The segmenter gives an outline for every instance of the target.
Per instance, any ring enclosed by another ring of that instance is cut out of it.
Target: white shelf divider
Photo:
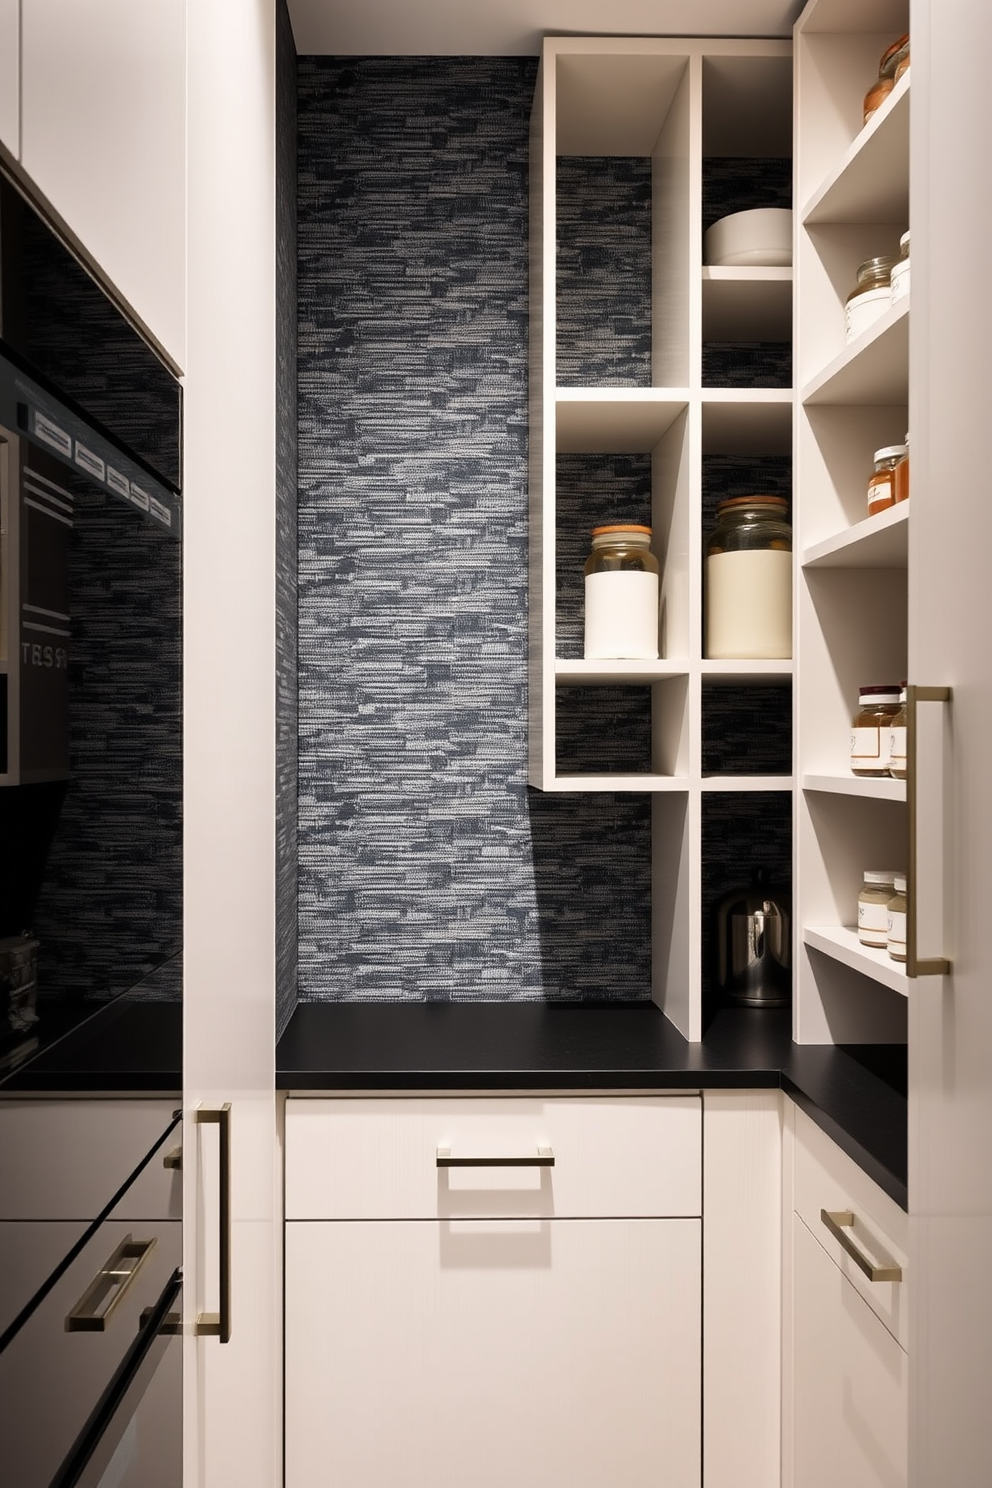
[[[544,790],[554,792],[589,793],[615,792],[666,793],[688,793],[688,778],[636,772],[627,774],[556,774],[550,783],[545,783]]]
[[[560,453],[646,453],[652,450],[688,405],[689,393],[687,389],[606,387],[558,387],[556,391],[556,448]]]
[[[701,789],[703,793],[747,793],[776,791],[791,792],[793,788],[793,777],[791,773],[779,775],[720,775],[704,776],[701,781]]]
[[[801,400],[804,405],[894,405],[908,402],[908,384],[909,296],[905,296],[848,346],[801,390]]]
[[[814,927],[806,926],[803,930],[803,940],[806,945],[863,974],[905,997],[909,995],[908,977],[901,965],[890,957],[887,951],[861,945],[856,928],[843,926]]]
[[[702,340],[729,341],[742,340],[789,341],[792,333],[792,291],[793,271],[791,267],[754,266],[705,266],[702,270]]]
[[[749,659],[745,660],[704,660],[699,664],[703,682],[743,685],[766,685],[778,683],[785,684],[793,675],[793,663],[792,659],[776,660]]]
[[[907,223],[909,215],[908,171],[909,149],[909,104],[910,74],[908,70],[874,116],[862,129],[837,167],[807,202],[801,215],[804,224],[846,223],[859,221]]]
[[[906,802],[906,782],[892,777],[862,777],[851,775],[803,774],[801,787],[807,791],[814,791],[870,799]]]
[[[830,537],[808,547],[802,555],[802,567],[807,568],[883,568],[906,569],[908,557],[909,502],[905,501],[874,516],[869,517]]]
[[[579,659],[560,660],[555,661],[555,679],[557,685],[645,685],[675,677],[688,677],[689,670],[686,661],[660,660],[656,661],[616,660],[599,661]]]

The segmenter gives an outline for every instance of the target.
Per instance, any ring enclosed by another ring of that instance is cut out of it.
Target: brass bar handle
[[[163,1167],[167,1169],[182,1171],[182,1145],[180,1144],[168,1151],[163,1158]]]
[[[850,1211],[828,1211],[821,1208],[821,1220],[845,1251],[855,1262],[871,1282],[896,1281],[902,1281],[902,1268],[896,1265],[879,1266],[873,1263],[856,1244],[847,1231],[853,1226],[855,1215]]]
[[[102,1332],[106,1330],[121,1301],[156,1243],[156,1238],[145,1241],[135,1241],[130,1233],[120,1243],[92,1280],[65,1319],[65,1331],[70,1332]]]
[[[950,974],[951,962],[946,957],[919,956],[919,938],[921,895],[921,880],[918,842],[921,816],[919,788],[919,735],[918,704],[923,703],[950,703],[951,688],[907,685],[907,790],[909,849],[907,928],[907,976],[912,978]],[[942,795],[944,783],[940,780],[939,787]]]
[[[231,1105],[229,1101],[217,1109],[197,1109],[195,1116],[197,1124],[216,1124],[219,1128],[220,1145],[219,1156],[219,1312],[198,1313],[194,1332],[201,1336],[216,1336],[223,1345],[230,1341],[231,1333],[231,1204],[230,1200]]]
[[[515,1168],[532,1167],[549,1168],[555,1166],[555,1158],[552,1149],[540,1146],[535,1154],[515,1156],[454,1156],[449,1147],[438,1147],[436,1151],[436,1165],[438,1169],[457,1168]]]

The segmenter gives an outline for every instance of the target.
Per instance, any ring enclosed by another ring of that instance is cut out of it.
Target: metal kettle
[[[788,895],[763,883],[764,875],[759,871],[750,887],[729,892],[720,902],[717,911],[718,985],[728,1001],[748,1006],[781,1007],[791,1002],[791,915]]]

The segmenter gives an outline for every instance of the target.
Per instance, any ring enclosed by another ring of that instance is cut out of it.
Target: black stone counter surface
[[[781,1088],[896,1202],[907,1208],[907,1135],[906,1052],[903,1046],[798,1045],[792,1041],[789,1010],[727,1010],[716,1015],[699,1044],[689,1043],[654,1004],[467,1003],[330,1003],[298,1005],[277,1048],[277,1087],[290,1092],[611,1090]]]

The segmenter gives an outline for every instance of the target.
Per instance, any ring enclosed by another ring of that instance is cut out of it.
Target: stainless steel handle
[[[555,1166],[555,1159],[552,1149],[540,1146],[535,1154],[516,1156],[454,1156],[449,1147],[438,1147],[436,1151],[436,1168],[507,1168],[534,1167],[549,1168]]]
[[[907,789],[909,844],[907,931],[907,974],[910,978],[950,974],[951,961],[943,956],[920,956],[921,909],[935,910],[939,926],[935,932],[930,926],[930,937],[936,939],[943,934],[942,900],[935,906],[942,893],[944,868],[942,851],[934,851],[935,839],[943,833],[943,779],[937,782],[939,789],[928,794],[925,807],[920,798],[919,742],[920,738],[918,707],[920,703],[948,703],[951,698],[951,688],[908,685],[907,690]],[[918,846],[925,811],[930,850],[920,858]],[[926,872],[938,875],[928,883],[921,869],[924,858],[926,862]]]
[[[230,1191],[231,1107],[229,1102],[218,1109],[197,1109],[195,1116],[197,1124],[217,1124],[219,1129],[219,1312],[198,1313],[195,1327],[196,1334],[203,1336],[217,1336],[222,1344],[229,1342],[231,1335],[231,1214]]]
[[[868,1278],[871,1282],[894,1281],[902,1281],[902,1268],[896,1265],[880,1266],[874,1264],[855,1243],[847,1231],[853,1226],[855,1217],[852,1211],[828,1211],[821,1208],[821,1220],[835,1238]]]
[[[156,1238],[145,1241],[135,1241],[129,1233],[117,1247],[87,1287],[65,1320],[66,1332],[101,1332],[106,1330],[117,1308],[144,1262],[156,1244]]]

